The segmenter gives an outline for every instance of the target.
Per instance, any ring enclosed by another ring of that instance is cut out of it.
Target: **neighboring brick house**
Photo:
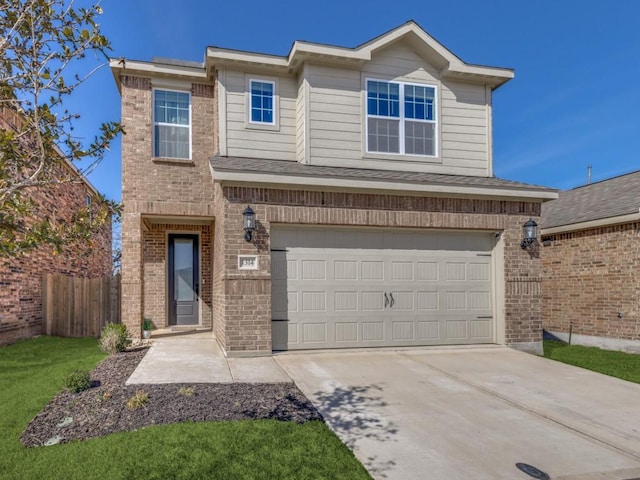
[[[122,98],[122,121],[127,132],[122,141],[123,197],[122,316],[131,331],[138,337],[142,316],[150,316],[159,327],[195,326],[210,329],[227,355],[262,355],[286,349],[494,343],[541,353],[542,320],[540,259],[520,248],[523,224],[531,218],[539,220],[541,202],[558,197],[554,190],[494,178],[492,161],[492,92],[513,77],[513,70],[466,64],[411,21],[353,49],[296,41],[286,57],[207,47],[204,62],[112,60],[111,67]],[[255,229],[245,238],[243,213],[255,212]]]
[[[570,331],[572,343],[600,346],[611,349],[640,351],[640,250],[638,246],[640,234],[640,171],[624,175],[561,192],[558,199],[543,205],[541,222],[543,246],[541,250],[543,265],[543,323],[546,330],[564,340],[568,340]]]
[[[63,248],[63,253],[56,254],[50,246],[43,246],[12,258],[0,258],[0,345],[6,345],[20,339],[43,334],[42,297],[42,276],[46,273],[62,274],[71,276],[89,278],[111,275],[111,226],[110,222],[93,232],[90,246],[77,244]],[[27,225],[31,222],[43,217],[47,217],[56,222],[66,222],[78,211],[96,198],[98,191],[69,163],[63,163],[64,176],[71,175],[77,177],[77,182],[28,189],[24,191],[25,197],[33,199],[36,205],[34,217],[26,221]],[[0,128],[18,130],[21,120],[20,115],[8,106],[0,104]]]

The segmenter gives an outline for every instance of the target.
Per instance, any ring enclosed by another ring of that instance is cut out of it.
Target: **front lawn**
[[[136,432],[120,433],[97,439],[48,447],[26,448],[19,443],[19,436],[30,421],[63,386],[64,377],[73,370],[81,368],[92,369],[104,356],[98,348],[95,339],[67,339],[42,337],[0,348],[0,475],[1,479],[132,479],[136,478],[151,479],[323,479],[370,479],[369,475],[353,455],[322,422],[295,423],[266,420],[249,421],[188,423],[146,428]]]
[[[616,351],[603,350],[596,347],[587,347],[576,345],[569,345],[559,341],[549,340],[544,340],[544,356],[548,358],[626,380],[640,384],[640,354],[633,354]]]

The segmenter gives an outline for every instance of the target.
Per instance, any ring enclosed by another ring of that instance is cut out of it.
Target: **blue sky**
[[[510,0],[409,0],[354,2],[349,0],[309,2],[282,0],[275,2],[254,1],[234,2],[183,0],[103,0],[102,31],[112,40],[112,56],[149,61],[154,56],[201,61],[207,45],[285,55],[295,39],[353,47],[412,19],[465,62],[515,68],[515,78],[494,93],[494,171],[498,177],[564,189],[586,183],[588,165],[593,165],[593,182],[640,169],[640,27],[640,2],[636,0],[597,1],[593,0],[539,0],[533,3]],[[120,119],[120,99],[109,69],[103,68],[74,94],[73,105],[82,115],[77,131],[88,138],[102,121]],[[101,166],[89,178],[109,198],[120,200],[120,145],[117,141]]]

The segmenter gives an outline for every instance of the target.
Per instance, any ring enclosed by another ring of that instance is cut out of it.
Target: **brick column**
[[[140,213],[124,213],[122,224],[122,290],[121,301],[122,323],[125,324],[132,338],[140,339],[143,307],[143,273],[142,250],[142,223]]]

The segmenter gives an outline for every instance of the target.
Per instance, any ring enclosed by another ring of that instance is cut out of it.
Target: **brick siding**
[[[292,190],[242,187],[223,187],[213,182],[208,160],[218,149],[217,110],[215,85],[192,85],[192,158],[189,162],[152,158],[152,83],[150,79],[123,75],[121,79],[122,92],[122,121],[127,132],[122,141],[124,219],[123,223],[122,296],[122,318],[134,336],[139,336],[141,316],[148,314],[156,321],[166,317],[166,231],[170,228],[189,230],[190,225],[204,233],[208,227],[213,234],[202,241],[212,254],[212,266],[205,280],[211,287],[208,318],[203,319],[203,325],[211,325],[218,342],[231,354],[258,354],[271,352],[271,297],[269,233],[271,224],[352,225],[398,228],[427,228],[502,231],[504,252],[506,344],[540,343],[542,327],[540,295],[541,274],[540,259],[520,249],[523,223],[530,218],[539,219],[540,204],[528,202]],[[258,227],[250,244],[243,239],[242,212],[249,203],[256,212]],[[237,254],[258,254],[260,265],[257,271],[237,271]]]
[[[123,215],[122,266],[122,318],[132,336],[139,337],[142,317],[149,314],[157,326],[166,326],[166,270],[167,248],[166,231],[201,232],[202,278],[204,283],[201,287],[202,311],[201,325],[211,327],[211,302],[212,280],[211,265],[213,209],[213,184],[208,164],[217,143],[217,133],[212,131],[217,104],[213,85],[191,84],[192,132],[192,160],[159,159],[153,157],[152,144],[153,132],[152,79],[125,75],[121,78],[122,122],[127,133],[122,140]]]
[[[547,245],[541,248],[544,275],[542,284],[543,308],[543,324],[545,329],[557,332],[568,333],[572,324],[574,334],[632,340],[640,340],[640,315],[638,301],[640,297],[640,251],[637,246],[640,233],[640,223],[629,223],[583,231],[550,235],[543,238]]]
[[[539,219],[540,207],[539,203],[464,199],[281,190],[276,189],[217,186],[216,204],[222,204],[222,222],[216,214],[216,242],[214,250],[214,271],[218,271],[214,288],[214,298],[221,303],[214,308],[214,323],[219,341],[229,353],[248,353],[267,352],[271,350],[270,265],[269,229],[271,224],[330,225],[408,228],[483,230],[502,232],[505,255],[505,342],[512,345],[540,343],[542,333],[541,283],[542,279],[540,259],[521,249],[522,225],[530,218]],[[252,243],[244,241],[242,227],[242,211],[249,203],[256,213],[257,227]],[[257,254],[259,258],[259,271],[237,272],[237,254]],[[218,243],[223,243],[225,248],[217,249]],[[223,276],[219,273],[222,268],[227,273]]]
[[[56,254],[50,246],[44,246],[13,258],[0,258],[0,345],[6,345],[20,339],[43,334],[42,305],[42,274],[53,273],[86,278],[104,277],[111,275],[111,227],[110,223],[92,233],[91,239],[85,243],[78,243],[65,247],[62,253]],[[26,219],[27,226],[40,218],[47,217],[60,223],[69,221],[75,211],[86,208],[86,196],[94,194],[84,182],[76,182],[29,189],[24,191],[25,196],[32,199],[36,205],[33,218]],[[0,105],[0,128],[16,128],[17,115]],[[68,175],[71,170],[62,164],[60,175]]]

